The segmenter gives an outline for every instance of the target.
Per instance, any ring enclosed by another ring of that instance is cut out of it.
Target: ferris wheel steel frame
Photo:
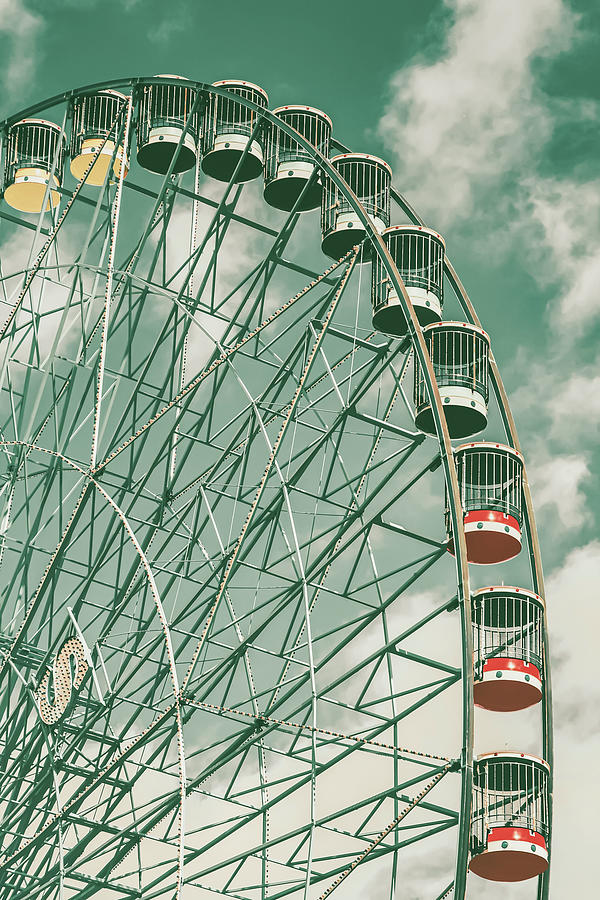
[[[409,296],[385,244],[359,200],[329,161],[300,134],[268,110],[260,108],[245,98],[240,98],[240,103],[254,111],[257,115],[256,134],[264,122],[269,122],[293,139],[312,156],[318,168],[322,170],[349,202],[362,225],[375,252],[383,263],[398,297],[408,325],[408,336],[402,343],[405,347],[409,342],[422,370],[431,405],[439,450],[438,462],[441,464],[450,504],[452,531],[455,538],[455,555],[457,590],[456,596],[443,605],[443,609],[459,608],[462,643],[462,667],[460,673],[462,684],[462,718],[463,744],[461,758],[431,769],[432,781],[416,799],[414,805],[421,801],[437,781],[450,771],[460,769],[461,777],[461,793],[455,875],[454,879],[436,900],[452,895],[458,900],[463,900],[465,894],[468,857],[472,795],[473,724],[473,657],[469,575],[465,538],[462,526],[462,511],[459,488],[450,437],[432,364]],[[257,229],[274,240],[271,248],[258,267],[247,276],[254,286],[263,277],[264,284],[260,306],[263,311],[266,287],[275,268],[279,265],[286,266],[314,279],[310,286],[287,303],[286,307],[319,283],[330,285],[333,300],[329,312],[313,325],[321,326],[321,332],[312,327],[314,341],[303,376],[304,382],[310,374],[310,360],[320,351],[320,339],[327,331],[331,314],[357,259],[358,249],[327,268],[324,273],[319,274],[283,259],[282,254],[291,236],[295,223],[297,204],[289,214],[280,230],[272,229],[236,213],[235,206],[243,186],[234,187],[236,171],[226,186],[220,203],[199,195],[197,184],[195,192],[184,189],[171,178],[176,157],[175,153],[169,171],[163,176],[159,191],[153,192],[124,178],[123,170],[117,181],[117,198],[124,188],[148,195],[154,200],[154,207],[139,241],[127,264],[120,273],[115,292],[129,279],[130,283],[135,280],[136,263],[148,237],[158,222],[162,222],[163,234],[167,229],[175,199],[179,193],[197,204],[206,204],[214,210],[213,218],[206,231],[204,240],[183,263],[180,270],[189,265],[189,272],[179,290],[165,291],[179,311],[193,320],[194,308],[190,311],[184,300],[184,294],[193,275],[194,266],[210,238],[216,234],[214,255],[218,253],[219,246],[230,223],[236,221]],[[208,367],[188,384],[180,386],[180,390],[136,432],[105,458],[97,462],[95,442],[89,471],[85,471],[63,455],[62,461],[77,468],[86,481],[79,497],[44,577],[49,577],[52,565],[85,503],[95,488],[111,506],[134,545],[139,558],[138,565],[124,578],[122,600],[126,601],[138,576],[139,566],[143,568],[150,583],[162,624],[166,642],[170,649],[169,629],[151,567],[123,510],[95,478],[113,458],[127,449],[163,415],[174,406],[183,408],[187,397],[190,401],[195,389],[207,375],[229,360],[242,345],[254,338],[271,319],[268,318],[264,323],[230,347],[227,342],[236,325],[240,333],[243,323],[235,320],[229,322],[222,336],[216,344],[212,361]],[[173,701],[150,726],[160,733],[161,724],[172,714],[176,716],[180,759],[180,805],[178,813],[180,820],[176,897],[181,895],[184,860],[184,811],[186,794],[191,791],[194,781],[186,783],[182,720],[191,715],[190,707],[208,705],[185,693],[203,638],[201,637],[188,672],[182,684],[178,684],[171,648],[169,657],[173,682]],[[73,91],[66,91],[16,114],[0,124],[3,135],[12,123],[64,102],[68,104],[75,97],[107,88],[128,87],[132,89],[132,96],[140,84],[171,83],[169,78],[136,78],[117,79],[86,86]],[[85,177],[72,192],[60,185],[59,190],[68,200],[67,206],[52,228],[43,227],[44,214],[40,213],[37,226],[0,209],[0,217],[36,231],[36,237],[41,234],[48,237],[45,247],[33,266],[26,269],[27,279],[13,310],[19,306],[67,214],[71,204],[79,195]],[[524,527],[527,536],[531,574],[535,591],[543,597],[544,589],[541,559],[528,480],[524,479],[524,496],[525,504]],[[490,365],[492,384],[508,442],[515,449],[520,450],[515,424],[508,403],[507,397],[494,356],[490,353]],[[255,724],[239,736],[238,747],[255,744],[261,753],[265,736],[282,724],[298,727],[297,723],[285,722],[260,712],[256,703],[256,698],[252,696]],[[546,663],[542,707],[544,757],[552,768],[552,717],[550,667]],[[445,273],[468,322],[481,326],[475,310],[451,262],[445,258]],[[323,900],[354,870],[355,866],[386,837],[413,806],[408,805],[385,830],[350,867],[342,867],[337,878],[322,895]],[[196,99],[179,142],[180,147],[193,116],[203,97],[210,92],[227,98],[227,91],[217,86],[191,80],[186,85],[197,90]],[[91,242],[93,228],[98,221],[101,211],[110,217],[112,209],[105,203],[107,191],[101,190],[96,201],[83,196],[79,197],[83,202],[95,207],[85,251]],[[424,225],[423,221],[404,198],[392,188],[392,197],[413,224]],[[21,443],[28,454],[40,452],[61,456],[36,444],[1,440],[0,447],[5,450],[9,446]],[[549,894],[549,870],[538,879],[538,900],[548,900]],[[9,650],[3,652],[4,658],[0,664],[0,673],[11,661],[9,656],[20,648],[19,630]],[[107,280],[105,312],[102,323],[103,330],[107,327],[109,315],[108,311],[113,290],[112,282]],[[120,122],[120,135],[127,134],[131,122],[132,98],[127,103],[126,122]],[[129,747],[101,775],[107,778],[119,765],[122,759],[127,759]],[[99,419],[102,395],[101,376],[98,377],[99,387],[94,412],[95,419]],[[226,593],[228,563],[225,555],[224,576],[216,602]],[[379,436],[386,429],[394,430],[387,422],[373,417],[370,423],[379,426]],[[546,662],[549,658],[547,626],[544,622],[544,651]],[[94,894],[95,887],[91,885],[81,891],[81,900]],[[202,286],[195,295],[197,302],[211,273],[208,266]],[[424,436],[405,432],[404,437],[411,438],[416,446]],[[12,311],[0,334],[0,341],[12,322]],[[78,800],[95,785],[93,781],[73,799]],[[116,202],[113,238],[118,228],[118,200]],[[276,466],[276,447],[271,447],[270,465]],[[402,592],[420,575],[420,568],[414,578],[410,578],[402,585]],[[291,420],[295,402],[293,399],[288,409],[287,423]],[[255,135],[253,133],[239,163],[239,169]],[[132,850],[136,839],[134,835],[126,846],[126,854]],[[347,152],[347,148],[334,139],[332,144],[342,152]],[[347,407],[342,410],[342,416],[352,415],[357,412]],[[258,299],[246,316],[247,323],[256,309]],[[54,823],[50,822],[32,840],[36,840]],[[265,865],[265,854],[269,841],[263,843],[263,873]],[[313,754],[311,778],[315,781],[315,760]],[[113,260],[109,254],[109,270],[112,279]],[[157,245],[152,266],[156,265],[159,250]],[[178,495],[185,493],[196,482],[191,482]],[[240,634],[240,649],[248,641]],[[26,896],[23,892],[12,895],[18,900]],[[67,116],[66,111],[61,131],[64,135]],[[400,842],[398,848],[394,849],[394,862],[402,845]],[[76,275],[70,293],[71,298],[76,288]],[[51,412],[38,432],[38,437],[46,425]],[[234,202],[228,201],[235,187],[235,197]],[[240,716],[253,717],[247,712],[238,712]],[[333,278],[341,267],[342,277]],[[174,464],[176,444],[171,449]],[[314,679],[314,666],[312,662],[310,677]],[[61,390],[69,390],[67,379]],[[313,727],[313,741],[319,728]],[[426,619],[439,615],[438,609]],[[310,629],[306,639],[311,646]],[[419,777],[414,782],[421,783],[425,778]],[[162,506],[167,506],[167,500],[163,497]],[[354,502],[358,510],[358,494]],[[63,811],[59,806],[58,820]],[[209,777],[204,773],[201,782]],[[310,884],[310,865],[307,878]],[[115,154],[119,142],[115,140]],[[95,423],[94,436],[98,434]],[[177,328],[173,325],[174,337]],[[310,727],[303,724],[300,729]],[[550,790],[550,812],[552,794]],[[12,856],[19,856],[20,850]],[[57,264],[57,274],[61,267]],[[300,394],[300,385],[296,399]]]

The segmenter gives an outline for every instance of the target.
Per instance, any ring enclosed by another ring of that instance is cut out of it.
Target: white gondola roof
[[[513,595],[514,594],[524,595],[537,602],[542,605],[544,605],[544,601],[542,597],[534,592],[528,589],[520,587],[500,585],[496,585],[478,589],[472,593],[473,597],[481,596],[492,593]]]
[[[480,335],[487,339],[489,344],[489,335],[479,326],[469,323],[449,320],[449,321],[434,322],[424,327],[423,332],[437,329],[441,330],[448,327],[451,328],[464,328]]]
[[[394,225],[390,226],[384,230],[383,234],[399,232],[412,233],[424,233],[432,235],[441,241],[445,250],[446,248],[445,238],[436,231],[426,226],[415,225],[411,224],[407,224],[405,225]]]
[[[332,129],[333,125],[331,118],[323,111],[315,107],[303,105],[284,105],[276,108],[272,111],[274,115],[284,112],[304,112],[311,113],[326,120]]]
[[[59,132],[61,131],[61,126],[54,122],[47,120],[36,118],[25,118],[15,123],[10,127],[14,127],[18,125],[29,124],[38,124],[47,126],[56,131]]]
[[[391,166],[384,160],[372,154],[347,152],[349,153],[338,154],[329,160],[332,164],[339,160],[350,160],[354,159],[361,160],[369,160],[378,163],[387,169],[391,177],[392,173]]]
[[[263,96],[268,104],[268,94],[263,88],[249,81],[233,79],[225,79],[223,80],[212,82],[212,86],[223,87],[230,85],[246,87],[257,91]]]
[[[106,94],[117,97],[126,102],[129,98],[128,96],[120,92],[113,89],[102,89],[91,94],[81,95],[87,97],[102,95],[106,95]],[[82,99],[79,97],[75,99]],[[162,77],[161,75],[156,77]],[[168,76],[171,77],[176,77],[174,76]]]
[[[455,453],[472,449],[483,450],[496,450],[498,449],[504,451],[508,454],[517,457],[524,465],[524,456],[516,449],[504,444],[488,441],[484,441],[482,442],[472,442],[464,444],[453,449]]]
[[[497,759],[500,761],[512,761],[516,762],[525,761],[533,762],[542,766],[549,772],[550,768],[549,764],[543,759],[534,755],[515,751],[506,750],[482,754],[479,754],[476,758],[476,762],[481,762],[485,760]]]

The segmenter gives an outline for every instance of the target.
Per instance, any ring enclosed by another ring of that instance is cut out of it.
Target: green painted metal
[[[553,761],[554,757],[553,734],[552,689],[548,627],[546,617],[544,617],[543,629],[544,663],[545,676],[543,682],[542,711],[542,735],[543,757],[549,764],[549,830],[552,835],[553,793]],[[529,483],[526,477],[523,484],[524,501],[524,530],[526,535],[530,566],[532,589],[541,597],[545,598],[544,579],[541,552],[537,533],[533,503]],[[492,352],[490,358],[490,367],[492,383],[505,432],[505,439],[509,445],[522,452],[514,419],[512,415],[498,366]],[[481,328],[481,323],[465,289],[452,264],[446,259],[445,271],[467,321]],[[403,196],[394,191],[395,199],[414,224],[425,224]],[[550,868],[538,880],[537,900],[549,900]]]
[[[448,861],[448,870],[430,895],[465,897],[472,788],[473,718],[469,574],[452,448],[433,371],[412,305],[385,246],[358,201],[327,160],[267,110],[259,114],[298,140],[351,202],[398,294],[409,326],[409,340],[398,342],[370,332],[359,249],[325,270],[298,214],[272,216],[231,179],[216,199],[209,183],[167,173],[157,182],[138,170],[90,195],[84,184],[60,188],[68,204],[54,222],[0,213],[30,257],[0,277],[8,317],[1,332],[0,429],[3,598],[0,721],[1,898],[184,897],[187,885],[201,896],[327,897],[377,868],[389,898],[399,895],[410,852],[424,842]],[[60,726],[42,729],[31,692],[72,626],[68,606],[91,650],[96,679],[87,678]],[[416,431],[403,385],[414,353],[423,370],[436,426],[435,444]],[[461,731],[450,752],[420,744],[418,722],[439,715],[440,697],[460,708]],[[2,125],[64,106],[63,129],[72,97],[103,87],[130,88],[159,80],[134,78],[72,90],[19,113]],[[447,615],[460,650],[455,660],[429,636]],[[442,521],[443,484],[450,495],[456,559],[448,559]],[[529,504],[529,545],[538,593],[542,571]],[[496,368],[497,404],[516,447],[516,435]],[[437,496],[439,513],[415,517],[415,497]],[[441,584],[443,597],[427,611],[409,604]],[[476,316],[449,263],[447,274],[471,322]],[[552,741],[548,679],[545,698],[546,746]],[[210,85],[191,81],[201,100]],[[376,786],[378,771],[386,773],[384,790]]]

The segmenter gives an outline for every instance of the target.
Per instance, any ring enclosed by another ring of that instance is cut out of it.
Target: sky
[[[298,4],[231,0],[228,4],[147,0],[0,0],[0,117],[67,88],[121,76],[173,72],[208,82],[229,77],[251,80],[268,89],[271,108],[288,102],[318,105],[332,116],[336,135],[354,150],[376,153],[392,163],[395,184],[428,223],[446,237],[448,252],[490,335],[516,420],[531,482],[544,563],[553,664],[556,755],[556,794],[552,897],[589,896],[600,790],[593,774],[600,754],[600,689],[596,669],[600,567],[600,367],[600,176],[597,153],[600,121],[600,6],[590,0],[399,0],[369,4],[334,0]]]

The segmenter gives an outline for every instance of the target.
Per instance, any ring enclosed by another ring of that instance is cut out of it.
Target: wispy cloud
[[[526,208],[521,212],[535,227],[529,238],[537,260],[533,271],[540,280],[551,278],[559,289],[552,310],[551,320],[554,328],[562,331],[566,328],[576,337],[599,317],[598,288],[600,281],[600,250],[596,237],[600,231],[600,180],[578,180],[574,178],[548,178],[538,177],[525,182]]]
[[[177,4],[171,6],[160,22],[147,30],[147,36],[150,42],[160,45],[164,48],[175,38],[188,30],[193,17],[189,7],[188,3],[183,0],[179,0]]]
[[[549,605],[549,617],[553,642],[553,653],[556,670],[554,679],[556,695],[557,728],[567,728],[574,722],[588,733],[597,731],[600,726],[600,689],[596,678],[597,654],[595,643],[596,629],[585,627],[585,622],[579,619],[579,627],[575,627],[579,611],[585,610],[588,604],[597,605],[597,587],[600,580],[600,541],[595,540],[572,551],[561,567],[552,572],[547,581],[547,598]],[[593,703],[589,703],[592,694],[597,700]]]
[[[556,455],[540,463],[534,461],[527,467],[538,510],[548,509],[554,518],[556,515],[566,528],[573,529],[580,527],[590,518],[590,513],[586,506],[586,496],[582,487],[591,475],[588,463],[584,455],[580,454]]]
[[[562,382],[552,400],[551,406],[552,422],[552,433],[555,438],[559,436],[566,442],[584,442],[587,436],[600,433],[600,375],[596,374],[598,370],[598,362],[593,367],[595,371],[587,374],[586,370],[578,371]]]
[[[586,365],[578,355],[572,353],[572,348],[558,339],[555,343],[555,350],[545,355],[541,361],[531,360],[531,354],[521,350],[511,370],[521,385],[511,396],[511,406],[518,420],[523,422],[537,439],[543,435],[546,440],[550,439],[554,447],[570,453],[588,445],[590,436],[596,437],[600,432],[600,359],[596,358]]]
[[[168,17],[156,27],[152,29],[148,32],[148,37],[150,41],[156,44],[166,45],[173,37],[184,32],[188,26],[188,20],[186,16],[180,16],[176,18]]]
[[[593,822],[592,817],[600,801],[600,790],[596,779],[591,780],[583,803],[580,793],[572,788],[579,774],[593,770],[600,752],[600,694],[597,677],[596,629],[591,623],[588,611],[597,607],[600,576],[600,543],[596,540],[572,551],[561,566],[546,579],[553,663],[553,696],[556,750],[554,844],[557,854],[560,848],[561,865],[553,865],[552,889],[558,897],[569,897],[574,891],[593,896],[589,865],[594,849],[587,822]]]
[[[544,290],[554,291],[549,317],[555,329],[566,330],[575,338],[598,315],[597,286],[600,276],[600,253],[591,235],[598,233],[600,222],[600,182],[575,174],[565,177],[548,177],[539,167],[554,134],[575,124],[600,122],[600,104],[585,98],[552,98],[541,90],[537,64],[541,58],[555,58],[584,39],[578,16],[564,0],[444,0],[452,18],[443,40],[442,54],[432,61],[419,60],[398,71],[390,84],[390,97],[378,128],[400,175],[405,194],[436,228],[478,223],[476,243],[493,242],[495,256],[509,257],[516,245],[527,248],[532,260],[531,273]]]
[[[467,235],[472,257],[493,246],[486,259],[510,265],[515,261],[533,278],[528,296],[546,302],[548,329],[539,328],[539,344],[518,352],[518,334],[511,335],[517,355],[510,369],[512,383],[519,386],[510,400],[527,449],[527,468],[547,557],[565,561],[547,578],[546,595],[550,623],[556,727],[556,793],[552,895],[563,896],[591,887],[584,874],[594,847],[582,834],[593,831],[594,801],[582,804],[572,788],[574,772],[589,771],[599,751],[594,637],[598,620],[597,587],[600,576],[600,542],[589,540],[589,526],[594,523],[600,401],[597,350],[590,338],[590,327],[599,324],[600,255],[597,238],[600,228],[600,180],[583,167],[572,165],[567,175],[551,164],[551,143],[579,127],[600,121],[600,104],[582,97],[551,98],[543,91],[540,60],[553,61],[564,51],[576,51],[583,38],[584,24],[566,0],[444,0],[448,15],[441,19],[439,47],[398,71],[390,83],[389,101],[378,126],[404,193],[433,226]],[[502,896],[526,896],[528,886],[502,887]],[[476,883],[477,897],[498,896],[493,887]],[[523,730],[518,738],[520,746],[528,735]],[[498,730],[510,725],[504,717]]]
[[[2,53],[3,63],[0,71],[5,102],[10,102],[22,95],[25,88],[30,85],[36,68],[39,49],[39,39],[45,27],[43,18],[29,9],[22,0],[0,0],[0,35],[3,47]]]
[[[481,214],[481,192],[496,191],[508,174],[521,168],[524,159],[531,159],[552,131],[552,121],[544,98],[540,95],[531,66],[539,57],[564,51],[573,41],[576,33],[576,17],[562,0],[485,0],[445,0],[453,17],[441,56],[431,62],[419,61],[399,71],[392,80],[389,102],[380,123],[380,133],[395,158],[405,191],[441,228],[449,221]]]

